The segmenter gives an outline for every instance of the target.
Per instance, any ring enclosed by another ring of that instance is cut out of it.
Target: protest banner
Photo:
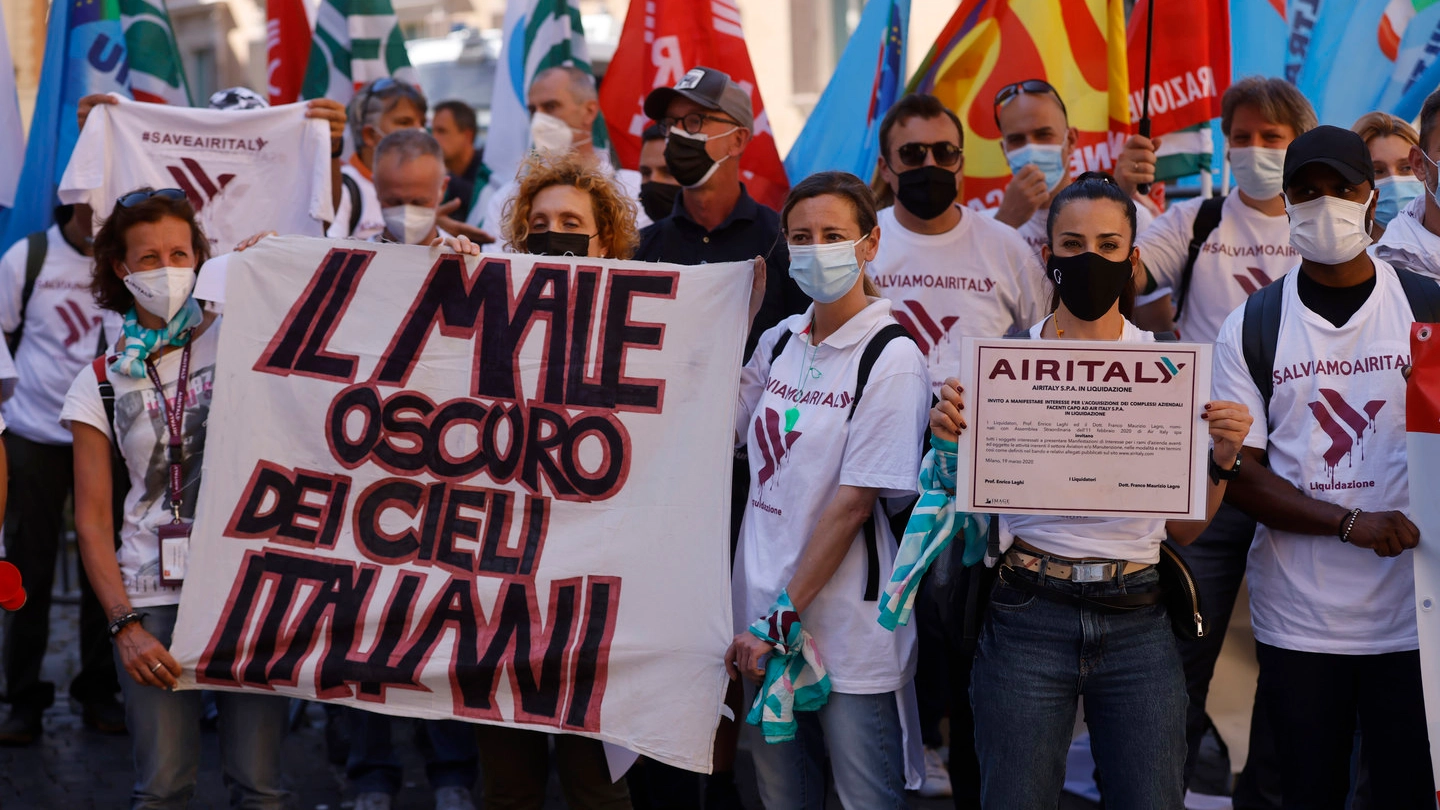
[[[337,702],[394,715],[465,720],[594,737],[682,768],[707,772],[726,682],[721,658],[731,637],[728,530],[733,424],[751,274],[748,262],[684,267],[601,260],[500,255],[466,259],[420,247],[273,237],[231,256],[202,488],[172,653],[185,669],[181,688],[252,690]]]
[[[1440,524],[1440,500],[1433,496],[1433,482],[1440,480],[1440,325],[1416,323],[1411,328],[1411,373],[1407,384],[1406,405],[1408,478],[1410,485],[1410,514],[1420,532],[1420,542],[1413,550],[1416,609],[1425,710],[1428,725],[1433,772],[1440,778],[1440,615],[1436,609],[1440,602]]]

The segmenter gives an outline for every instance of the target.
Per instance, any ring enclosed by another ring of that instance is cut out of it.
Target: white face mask
[[[530,125],[531,143],[533,150],[543,155],[558,155],[569,151],[575,143],[572,130],[563,120],[542,111],[536,111],[531,118]]]
[[[1233,175],[1240,190],[1249,197],[1256,200],[1268,200],[1280,195],[1283,189],[1283,169],[1286,150],[1261,147],[1245,147],[1229,149],[1229,158]]]
[[[168,323],[189,299],[196,281],[196,269],[186,267],[163,267],[154,270],[131,272],[123,278],[123,282],[132,295],[138,307],[155,316],[163,319]]]
[[[437,212],[435,208],[408,204],[404,205],[382,208],[382,216],[386,230],[391,236],[402,239],[404,244],[414,245],[423,243],[434,228],[437,220]]]
[[[1374,197],[1374,191],[1364,202],[1353,202],[1336,197],[1324,196],[1299,204],[1287,205],[1286,210],[1290,220],[1290,244],[1307,260],[1324,265],[1337,265],[1355,258],[1371,243],[1367,218],[1368,209]]]

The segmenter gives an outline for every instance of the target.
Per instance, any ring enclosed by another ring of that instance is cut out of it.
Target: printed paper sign
[[[595,737],[685,769],[707,771],[726,683],[721,657],[731,637],[728,530],[733,421],[751,275],[748,262],[684,267],[599,260],[509,256],[465,258],[419,247],[274,237],[231,257],[202,489],[173,651],[185,670],[181,687],[260,691],[344,703],[389,714],[466,720]]]
[[[956,493],[968,512],[1133,517],[1203,520],[1206,512],[1208,431],[1199,413],[1210,392],[1211,346],[1176,343],[1137,344],[1100,341],[999,340],[965,338],[961,370],[969,428],[963,435]]]

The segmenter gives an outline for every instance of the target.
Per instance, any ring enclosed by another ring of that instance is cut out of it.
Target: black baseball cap
[[[1374,182],[1374,168],[1372,159],[1364,140],[1356,133],[1348,129],[1322,124],[1304,133],[1292,141],[1286,152],[1283,170],[1283,185],[1288,188],[1294,175],[1304,167],[1316,163],[1327,165],[1335,170],[1349,183]]]
[[[659,87],[651,91],[645,99],[643,110],[646,116],[657,121],[664,118],[670,102],[677,97],[683,97],[703,107],[724,113],[739,123],[742,128],[754,130],[753,109],[749,95],[724,72],[708,67],[698,66],[688,71],[673,87]]]

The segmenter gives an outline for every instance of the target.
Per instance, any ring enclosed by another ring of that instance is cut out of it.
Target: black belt
[[[1005,584],[1057,603],[1089,608],[1109,613],[1125,613],[1161,603],[1163,593],[1157,588],[1146,591],[1105,596],[1083,596],[1052,588],[1017,573],[1017,569],[1003,564],[999,570],[999,580]]]

